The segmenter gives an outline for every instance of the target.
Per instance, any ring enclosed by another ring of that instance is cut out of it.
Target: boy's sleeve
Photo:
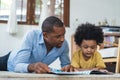
[[[98,51],[96,58],[97,58],[97,63],[96,67],[102,68],[106,68],[106,66],[102,58],[102,57]]]
[[[79,68],[80,67],[79,64],[79,53],[77,52],[75,52],[72,57],[71,64],[73,67]]]

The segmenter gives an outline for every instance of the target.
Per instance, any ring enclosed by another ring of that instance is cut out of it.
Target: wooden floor
[[[20,73],[8,72],[0,71],[0,80],[120,80],[120,74],[108,75],[62,75],[48,74],[42,74],[28,73]]]

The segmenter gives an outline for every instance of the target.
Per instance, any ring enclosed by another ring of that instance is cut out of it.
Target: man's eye
[[[61,36],[56,36],[56,38],[59,38]]]

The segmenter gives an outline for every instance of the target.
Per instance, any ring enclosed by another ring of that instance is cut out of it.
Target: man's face
[[[53,27],[54,31],[50,33],[44,32],[43,35],[44,33],[44,38],[46,42],[49,46],[54,47],[60,48],[61,47],[63,42],[64,42],[65,28],[66,27]]]
[[[83,40],[80,46],[83,54],[84,58],[89,59],[94,53],[97,48],[97,44],[95,40]]]

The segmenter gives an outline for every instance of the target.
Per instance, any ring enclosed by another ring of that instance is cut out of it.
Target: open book
[[[66,75],[83,75],[96,74],[107,74],[109,73],[99,71],[97,70],[87,70],[83,71],[71,72],[65,72],[58,69],[53,68],[49,68],[51,69],[51,72],[49,72],[53,74]]]

